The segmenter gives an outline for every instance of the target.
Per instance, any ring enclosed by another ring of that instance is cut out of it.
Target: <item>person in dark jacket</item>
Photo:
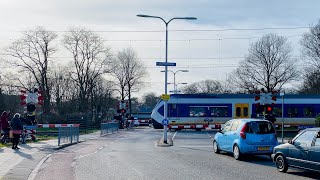
[[[12,143],[12,149],[19,149],[21,148],[18,148],[19,140],[21,134],[23,129],[23,126],[20,119],[20,114],[18,113],[16,113],[11,121],[11,128],[13,132],[13,138],[14,136]]]
[[[9,130],[9,124],[8,120],[9,118],[10,112],[8,113],[5,111],[4,110],[0,118],[0,129],[5,130],[3,131],[8,130]]]

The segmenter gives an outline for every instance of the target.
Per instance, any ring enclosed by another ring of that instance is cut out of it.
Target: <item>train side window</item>
[[[313,117],[314,111],[312,107],[307,107],[303,109],[303,113],[304,117]]]
[[[241,116],[241,107],[236,107],[236,116],[239,117]]]
[[[282,117],[282,108],[278,107],[274,107],[273,109],[273,113],[275,117]]]
[[[207,115],[207,109],[209,108],[205,107],[189,107],[189,116],[192,117],[206,117]]]
[[[228,107],[209,107],[210,115],[212,117],[227,117],[228,115]]]
[[[248,107],[244,107],[243,110],[243,116],[246,117],[248,116]]]
[[[294,107],[290,107],[289,109],[288,107],[288,117],[298,117],[298,108]]]

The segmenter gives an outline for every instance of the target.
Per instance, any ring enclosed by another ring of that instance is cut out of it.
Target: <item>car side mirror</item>
[[[218,131],[219,133],[223,133],[221,127]]]
[[[288,142],[289,144],[293,144],[293,142],[291,138]]]

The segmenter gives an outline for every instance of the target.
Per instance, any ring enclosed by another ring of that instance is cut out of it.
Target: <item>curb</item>
[[[51,157],[52,154],[49,154],[47,155],[40,160],[37,164],[35,168],[33,169],[29,175],[27,180],[31,180],[35,179],[36,176],[39,171],[39,170],[43,163],[46,163],[44,162],[48,160],[47,159]]]
[[[169,147],[173,146],[173,142],[172,138],[168,138],[167,141],[167,143],[164,143],[164,139],[162,137],[161,140],[160,138],[158,142],[157,140],[157,144],[156,142],[157,146],[162,147]]]
[[[78,141],[80,142],[76,142],[62,145],[58,147],[52,149],[56,150],[59,150],[69,146],[71,146],[79,143],[86,142],[82,140]]]

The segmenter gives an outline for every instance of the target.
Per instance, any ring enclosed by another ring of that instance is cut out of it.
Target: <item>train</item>
[[[168,126],[169,129],[194,129],[199,130],[207,128],[220,128],[222,124],[231,119],[244,118],[261,118],[265,113],[261,113],[261,107],[267,106],[262,104],[257,104],[256,94],[171,94],[168,103],[168,108],[167,115],[169,123]],[[320,113],[320,94],[286,94],[282,96],[278,93],[273,103],[268,105],[269,115],[272,115],[275,119],[274,123],[276,127],[282,127],[282,120],[284,123],[284,128],[303,129],[315,126],[315,119]],[[159,129],[163,128],[162,121],[164,118],[164,101],[160,100],[152,111],[151,116],[152,124],[155,129]],[[282,105],[283,107],[283,118],[282,115]]]

